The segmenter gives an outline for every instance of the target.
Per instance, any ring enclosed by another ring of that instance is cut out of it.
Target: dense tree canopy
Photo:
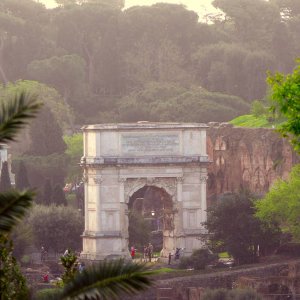
[[[210,238],[213,244],[222,244],[225,249],[229,253],[236,259],[237,263],[248,263],[256,261],[258,254],[258,246],[262,254],[273,250],[279,240],[279,230],[275,223],[270,222],[270,223],[260,221],[255,215],[256,209],[254,204],[255,202],[255,196],[247,192],[243,191],[238,194],[227,194],[215,205],[208,210],[208,214],[206,226],[210,235]]]
[[[276,73],[275,75],[268,78],[268,81],[272,89],[271,94],[272,106],[271,108],[274,113],[281,115],[287,119],[282,123],[279,129],[283,136],[288,137],[291,141],[294,146],[295,150],[300,153],[300,60],[298,63],[292,74],[284,75],[280,73]]]
[[[257,215],[262,219],[271,223],[275,221],[279,223],[282,227],[284,231],[292,234],[295,240],[300,240],[300,227],[299,223],[300,207],[300,166],[298,163],[293,169],[290,175],[289,180],[284,180],[280,179],[275,183],[271,189],[266,195],[263,200],[258,201],[257,204],[258,211]]]
[[[245,108],[240,106],[240,99],[236,98],[236,108],[232,97],[232,103],[228,105],[227,95],[237,96],[249,102],[265,97],[266,88],[265,79],[267,70],[291,71],[294,61],[300,50],[300,10],[297,0],[216,0],[212,3],[221,10],[221,14],[211,15],[199,20],[197,14],[180,5],[161,3],[150,6],[138,6],[123,10],[124,1],[90,0],[56,0],[60,7],[50,10],[32,0],[2,0],[0,6],[0,79],[4,84],[21,79],[33,79],[52,87],[42,86],[38,93],[46,93],[53,113],[58,116],[58,120],[63,119],[64,127],[73,127],[74,122],[83,123],[131,120],[124,108],[135,105],[137,93],[147,93],[152,82],[162,85],[171,84],[178,86],[178,93],[173,97],[182,99],[174,101],[160,97],[159,108],[155,112],[155,120],[170,121],[174,119],[174,113],[167,110],[175,105],[181,113],[181,121],[190,121],[191,111],[200,115],[191,119],[203,119],[202,109],[194,108],[196,104],[180,94],[183,89],[192,94],[196,93],[194,87],[200,87],[210,92],[218,92],[225,100],[220,100],[217,106],[224,110],[207,116],[215,116],[214,121],[224,121],[243,113]],[[154,119],[147,102],[139,101],[140,117]],[[215,111],[215,102],[210,99],[201,105],[203,110]],[[60,109],[54,109],[52,98],[58,99],[62,104]],[[66,110],[62,113],[63,106]]]

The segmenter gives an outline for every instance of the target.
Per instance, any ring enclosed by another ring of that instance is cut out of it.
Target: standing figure
[[[47,252],[43,246],[41,248],[41,262],[44,262],[45,261],[47,256]]]
[[[135,248],[133,245],[131,248],[131,256],[133,260],[135,256]]]
[[[175,260],[179,259],[180,257],[180,248],[176,248],[175,255]]]
[[[148,252],[148,248],[145,244],[143,250],[143,257],[145,263],[147,260]]]
[[[153,252],[153,245],[150,243],[149,242],[148,248],[148,252],[149,262],[151,262],[151,260]]]

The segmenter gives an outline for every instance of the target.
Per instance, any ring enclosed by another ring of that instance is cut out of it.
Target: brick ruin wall
[[[242,188],[247,189],[257,194],[263,194],[267,192],[276,179],[280,178],[287,179],[292,166],[299,162],[299,157],[295,153],[287,140],[281,137],[278,133],[271,129],[263,128],[248,128],[234,127],[230,124],[226,123],[217,123],[213,122],[208,124],[207,137],[207,151],[209,158],[212,162],[208,169],[207,194],[208,204],[212,203],[223,194],[227,192],[237,192]]]

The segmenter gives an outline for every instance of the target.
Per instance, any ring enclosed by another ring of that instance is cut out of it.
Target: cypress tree
[[[54,187],[52,199],[55,204],[58,205],[62,205],[67,206],[67,202],[64,191],[63,191],[62,187],[58,184]]]
[[[2,165],[0,181],[0,192],[3,192],[11,189],[12,188],[10,178],[8,168],[8,164],[6,160]]]
[[[50,179],[46,179],[44,186],[42,202],[42,204],[47,205],[51,205],[52,201],[53,194],[52,187]]]
[[[32,155],[45,156],[50,155],[54,153],[63,153],[66,149],[66,145],[63,139],[63,133],[58,123],[55,119],[50,109],[46,105],[44,107],[37,117],[32,123],[30,130],[31,146],[28,154]]]
[[[28,179],[27,170],[23,161],[21,161],[19,165],[18,171],[17,171],[15,179],[16,181],[16,188],[19,190],[23,190],[29,188],[30,188],[29,180]]]

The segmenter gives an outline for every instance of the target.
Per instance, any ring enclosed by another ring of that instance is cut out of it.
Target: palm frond
[[[17,133],[22,127],[28,123],[27,120],[34,117],[41,106],[41,103],[37,102],[35,96],[27,93],[23,91],[20,94],[16,95],[14,99],[10,101],[3,101],[0,107],[0,143],[5,143],[9,141],[14,141]]]
[[[80,273],[69,283],[65,287],[61,299],[67,300],[68,299],[77,300],[98,299],[104,300],[119,299],[121,294],[133,294],[146,289],[153,283],[153,279],[149,275],[154,274],[154,271],[150,271],[143,265],[134,264],[130,262],[125,263],[122,259],[117,261],[105,261],[86,269],[81,273]]]
[[[11,230],[13,226],[17,223],[20,218],[24,216],[28,209],[31,205],[33,200],[34,192],[32,191],[28,191],[18,192],[12,189],[11,191],[0,193],[0,234],[7,233]]]

